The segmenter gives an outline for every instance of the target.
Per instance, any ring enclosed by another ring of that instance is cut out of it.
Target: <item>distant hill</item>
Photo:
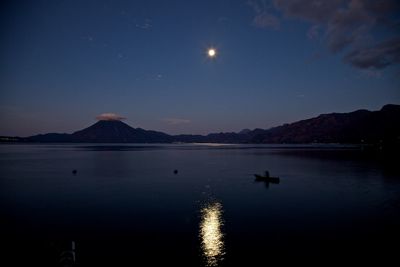
[[[53,133],[37,135],[25,138],[15,137],[1,137],[0,142],[80,142],[103,143],[163,143],[182,142],[187,143],[191,142],[230,143],[344,143],[356,143],[374,144],[382,142],[399,144],[400,140],[400,105],[385,105],[380,111],[359,110],[348,113],[337,113],[323,114],[316,117],[268,129],[243,130],[238,133],[213,133],[206,135],[170,135],[160,132],[134,128],[118,120],[101,120],[85,129],[69,134],[61,134]]]
[[[172,137],[169,135],[161,132],[146,130],[139,128],[134,128],[128,125],[121,121],[117,120],[101,120],[89,127],[79,131],[73,133],[71,136],[72,141],[77,142],[92,142],[113,143],[117,142],[126,143],[167,143],[172,142]]]
[[[174,136],[174,141],[191,142],[239,143],[288,143],[292,144],[301,143],[376,143],[382,141],[399,142],[400,134],[400,105],[385,105],[381,110],[377,111],[359,110],[348,113],[340,113],[322,114],[317,117],[296,122],[268,129],[269,130],[259,129],[250,130],[245,129],[237,133],[215,133],[204,136],[190,135],[184,135]]]
[[[342,143],[375,143],[384,140],[398,140],[400,137],[400,105],[386,105],[379,111],[374,111],[360,110],[348,113],[340,113],[322,114],[317,117],[288,124],[262,131],[249,137],[249,142],[254,143]]]
[[[134,128],[118,120],[101,120],[82,130],[74,132],[73,134],[53,134],[55,133],[33,136],[26,138],[31,141],[36,142],[74,142],[81,143],[79,142],[94,143],[168,143],[172,142],[172,137],[169,135],[161,132],[144,130],[140,128]]]

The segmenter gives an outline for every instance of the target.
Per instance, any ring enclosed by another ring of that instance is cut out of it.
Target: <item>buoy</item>
[[[77,170],[75,168],[72,172],[72,174],[76,175],[77,174]]]
[[[174,171],[174,174],[177,174],[178,172],[178,170],[176,168]]]

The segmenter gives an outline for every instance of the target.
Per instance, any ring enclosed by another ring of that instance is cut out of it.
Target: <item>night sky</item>
[[[0,135],[26,136],[49,132],[72,132],[93,124],[100,113],[115,113],[127,118],[125,122],[134,127],[163,131],[170,134],[239,131],[244,128],[267,128],[329,112],[347,112],[359,109],[376,110],[389,103],[400,104],[400,10],[398,1],[354,0],[307,1],[303,0],[248,1],[244,0],[158,1],[35,1],[3,1],[0,5]],[[217,54],[213,60],[207,56],[207,48],[216,48]]]

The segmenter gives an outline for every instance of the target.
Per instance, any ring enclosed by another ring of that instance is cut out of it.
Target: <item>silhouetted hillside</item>
[[[377,111],[359,110],[348,113],[340,113],[322,114],[317,117],[275,127],[267,130],[259,129],[250,130],[245,129],[237,133],[218,133],[210,134],[206,136],[184,135],[175,136],[173,140],[184,142],[204,142],[227,143],[327,143],[358,143],[399,142],[400,130],[400,105],[385,105],[381,110]]]
[[[106,143],[167,143],[178,142],[189,143],[198,142],[203,143],[207,142],[214,143],[325,143],[337,143],[394,144],[398,145],[400,141],[400,105],[385,105],[380,111],[359,110],[348,113],[339,113],[323,114],[316,117],[272,128],[267,130],[261,129],[245,129],[237,133],[213,133],[206,135],[178,135],[172,136],[161,132],[145,130],[140,128],[134,128],[118,120],[101,120],[87,128],[70,134],[61,134],[53,133],[37,135],[26,138],[12,137],[1,137],[0,141],[5,142],[83,142]]]
[[[150,131],[139,128],[133,128],[126,124],[121,121],[115,120],[101,120],[89,127],[79,131],[75,132],[71,135],[71,140],[74,142],[91,142],[114,143],[118,142],[125,143],[165,143],[172,142],[172,137],[164,133],[155,131]]]
[[[172,137],[164,133],[155,131],[149,131],[139,128],[134,128],[118,120],[101,120],[82,130],[74,132],[73,134],[53,134],[55,133],[32,136],[26,139],[35,142],[72,142],[103,143],[167,143],[172,142]]]
[[[250,138],[250,142],[255,143],[310,143],[314,142],[323,143],[375,143],[381,140],[396,140],[400,135],[400,105],[386,105],[379,111],[374,111],[360,110],[348,113],[340,113],[322,114],[317,117],[269,129]]]
[[[64,134],[54,133],[48,133],[46,134],[41,134],[33,136],[26,138],[27,141],[38,142],[46,142],[57,143],[70,142],[72,141],[71,136],[70,134],[62,133]]]

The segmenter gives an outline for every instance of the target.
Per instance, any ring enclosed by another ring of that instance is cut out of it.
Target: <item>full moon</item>
[[[212,48],[211,47],[208,51],[208,55],[211,59],[212,58],[216,56],[216,50]]]

